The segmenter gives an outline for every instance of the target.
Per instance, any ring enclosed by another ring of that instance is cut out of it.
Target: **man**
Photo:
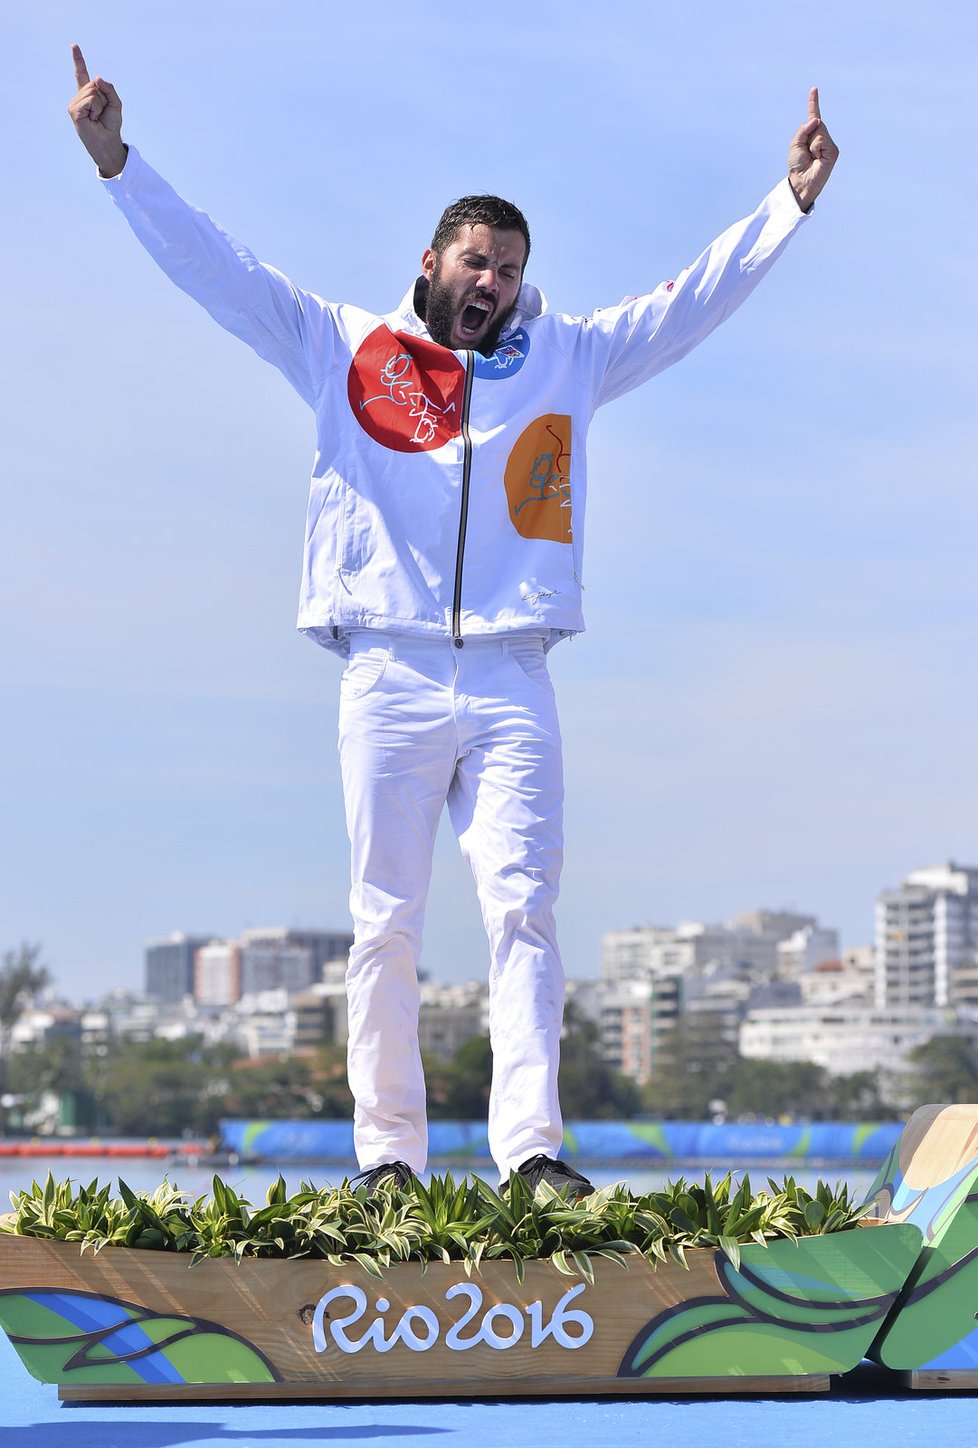
[[[490,1032],[494,1059],[488,1142],[505,1184],[512,1170],[579,1197],[591,1184],[556,1158],[563,1135],[556,1085],[564,983],[553,920],[562,856],[561,742],[545,654],[557,640],[580,631],[586,432],[593,411],[682,357],[745,299],[814,204],[839,154],[819,117],[817,91],[789,152],[789,174],[750,217],[731,228],[675,280],[584,319],[550,314],[539,291],[522,280],[531,240],[519,209],[497,197],[467,197],[447,208],[402,305],[383,318],[300,290],[187,204],[121,138],[121,102],[109,82],[89,76],[80,49],[73,50],[78,90],[68,111],[106,186],[141,242],[172,279],[287,377],[314,410],[318,441],[308,515],[298,626],[318,643],[349,658],[341,684],[339,749],[352,860],[355,941],[349,964],[349,1079],[355,1099],[355,1148],[369,1188],[422,1171],[427,1153],[424,1083],[417,1037],[417,965],[436,825],[446,801],[459,843],[473,871],[490,945]]]

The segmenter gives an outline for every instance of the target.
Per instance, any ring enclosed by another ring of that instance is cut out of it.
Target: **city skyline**
[[[879,891],[872,906],[873,924],[868,940],[845,940],[831,921],[826,921],[801,906],[785,911],[764,906],[741,909],[723,920],[703,914],[672,922],[635,919],[610,925],[600,936],[598,953],[590,971],[568,978],[584,985],[606,975],[612,941],[646,933],[691,939],[703,931],[707,943],[713,931],[734,935],[739,931],[748,935],[784,923],[782,933],[786,942],[804,922],[813,937],[804,952],[811,958],[806,969],[819,962],[836,963],[861,952],[879,950],[881,911],[886,912],[889,900],[902,901],[909,891],[911,898],[949,889],[948,876],[978,880],[978,867],[950,859],[910,868],[896,881]],[[286,940],[290,947],[300,944],[310,952],[317,980],[327,962],[342,958],[353,934],[329,922],[292,925],[266,922],[261,927],[251,924],[223,931],[195,932],[178,925],[158,936],[144,938],[141,944],[142,989],[125,991],[110,983],[103,993],[159,994],[146,988],[150,957],[157,952],[157,972],[182,974],[188,967],[176,962],[189,952],[190,961],[201,947],[262,947]],[[485,973],[477,968],[445,977],[431,969],[422,968],[423,979],[436,987],[478,983]],[[56,968],[43,955],[43,942],[22,942],[42,945],[42,963],[51,970],[51,983],[41,997],[68,1000]],[[182,991],[165,993],[159,998],[178,1000]],[[75,996],[74,1001],[96,998]],[[333,941],[332,953],[325,943]],[[824,943],[834,940],[831,950]],[[919,882],[929,882],[925,890]]]
[[[13,168],[1,255],[14,286],[4,316],[4,566],[0,573],[0,687],[3,704],[0,948],[37,939],[58,980],[108,989],[131,981],[147,937],[267,924],[346,926],[347,852],[335,757],[336,665],[291,632],[313,430],[289,388],[158,277],[100,191],[67,119],[73,39],[122,93],[126,135],[185,193],[299,283],[327,296],[388,308],[403,294],[445,199],[484,186],[524,204],[534,237],[530,274],[558,309],[585,312],[667,278],[778,180],[813,82],[843,157],[813,217],[742,312],[679,368],[599,414],[593,431],[585,574],[588,633],[552,652],[568,760],[567,861],[558,920],[569,976],[592,972],[604,931],[640,921],[723,920],[753,906],[810,911],[854,945],[871,940],[875,897],[924,861],[977,859],[973,547],[977,522],[970,275],[975,198],[960,180],[959,118],[970,95],[978,18],[965,6],[824,6],[813,35],[771,0],[742,17],[716,5],[698,18],[695,67],[689,64],[688,19],[626,3],[605,15],[544,2],[521,18],[519,37],[427,4],[331,14],[305,0],[291,6],[291,45],[269,36],[265,9],[226,2],[167,17],[163,56],[158,19],[111,0],[86,13],[56,0],[11,18],[14,107],[33,137],[32,164]],[[487,955],[472,884],[447,831],[439,839],[423,967],[446,982],[482,973]],[[431,125],[433,95],[455,116],[458,58],[477,45],[484,89],[466,123]],[[398,109],[373,98],[378,75],[397,75]],[[255,76],[277,104],[255,106]]]
[[[603,1062],[644,1088],[673,1051],[760,1060],[768,1067],[808,1062],[831,1078],[850,1079],[859,1101],[904,1102],[919,1052],[950,1036],[939,1048],[940,1070],[978,1040],[978,869],[949,862],[915,869],[877,898],[875,945],[841,950],[837,932],[804,913],[753,910],[728,922],[629,927],[604,934],[600,970],[592,979],[568,981],[567,1035],[572,1038],[583,1024]],[[73,1005],[45,988],[9,1029],[8,1046],[18,1053],[46,1047],[54,1037],[78,1039],[82,1055],[115,1040],[195,1041],[234,1049],[247,1060],[282,1059],[321,1046],[342,1047],[347,1043],[346,953],[352,938],[330,932],[268,927],[221,940],[189,937],[179,932],[145,944],[143,991]],[[425,979],[420,986],[418,1030],[423,1053],[449,1064],[469,1041],[488,1035],[489,985],[485,978],[459,983]]]

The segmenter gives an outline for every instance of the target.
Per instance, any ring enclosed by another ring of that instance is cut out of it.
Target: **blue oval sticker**
[[[518,372],[528,355],[530,340],[526,331],[521,327],[501,340],[492,354],[488,357],[477,353],[475,359],[475,375],[484,378],[498,379],[511,376]]]

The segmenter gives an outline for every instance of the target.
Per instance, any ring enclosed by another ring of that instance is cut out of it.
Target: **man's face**
[[[520,287],[526,254],[525,240],[519,230],[497,229],[486,225],[469,223],[461,227],[454,241],[439,254],[428,248],[422,257],[422,272],[429,282],[426,306],[427,325],[435,341],[454,350],[475,349],[487,355],[492,353],[507,319],[513,310]]]

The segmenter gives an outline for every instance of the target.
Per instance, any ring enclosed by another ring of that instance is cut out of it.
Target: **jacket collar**
[[[418,299],[425,293],[428,284],[426,278],[420,275],[408,290],[397,308],[385,318],[388,323],[413,335],[430,337],[427,326],[417,312]],[[531,284],[523,282],[518,294],[515,308],[501,340],[510,335],[523,324],[544,314],[549,309],[544,294]]]

